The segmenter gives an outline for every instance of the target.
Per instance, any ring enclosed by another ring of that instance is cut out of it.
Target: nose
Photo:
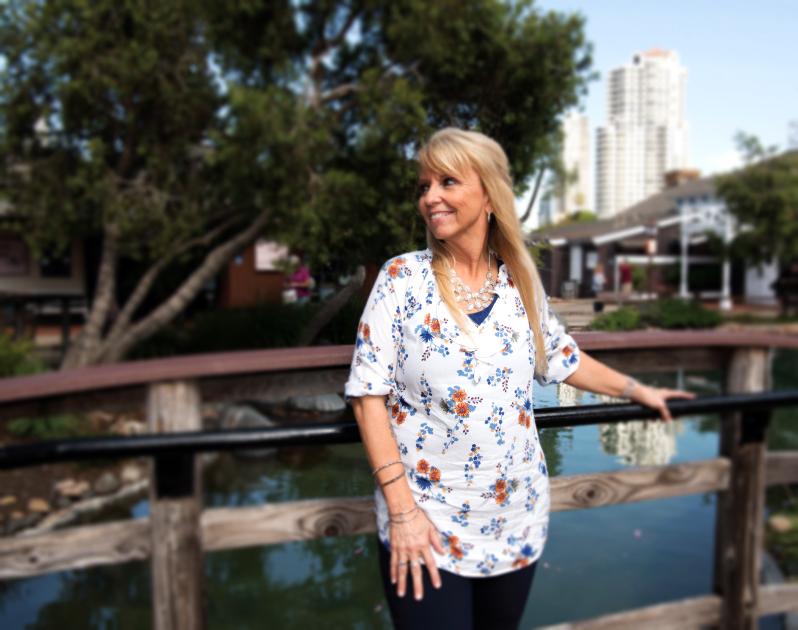
[[[421,196],[421,202],[427,206],[432,206],[441,201],[441,195],[442,187],[438,183],[433,181],[428,184],[428,188]]]

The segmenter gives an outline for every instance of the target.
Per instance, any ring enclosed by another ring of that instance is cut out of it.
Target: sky
[[[586,36],[593,44],[593,67],[601,77],[590,84],[582,109],[590,119],[592,152],[595,152],[595,128],[605,123],[606,77],[612,69],[631,61],[633,54],[653,48],[675,50],[687,72],[686,116],[689,127],[689,164],[706,175],[734,168],[740,163],[733,138],[738,129],[756,135],[767,145],[787,147],[791,121],[798,120],[798,0],[670,0],[537,0],[539,9],[581,13],[586,19]]]

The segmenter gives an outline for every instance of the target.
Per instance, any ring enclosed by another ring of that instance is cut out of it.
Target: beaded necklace
[[[491,253],[489,250],[488,255],[488,269],[484,283],[475,293],[459,278],[452,264],[450,266],[449,273],[454,295],[456,302],[460,303],[464,302],[468,311],[476,309],[481,310],[488,307],[492,302],[497,282],[494,278],[491,269]]]

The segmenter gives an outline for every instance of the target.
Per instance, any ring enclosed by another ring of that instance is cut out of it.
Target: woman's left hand
[[[631,400],[638,403],[658,410],[662,419],[667,422],[672,421],[672,417],[666,403],[667,399],[695,399],[695,394],[687,391],[653,387],[637,382],[630,395]]]

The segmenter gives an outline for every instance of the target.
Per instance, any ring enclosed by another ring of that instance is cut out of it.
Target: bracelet
[[[382,471],[382,470],[387,468],[396,464],[402,464],[401,460],[395,460],[377,467],[372,473],[373,476],[376,476],[378,472]]]
[[[421,511],[416,507],[412,516],[402,519],[395,519],[389,516],[389,522],[392,524],[405,524],[410,522],[416,518]]]
[[[638,383],[633,377],[629,377],[627,382],[624,387],[620,395],[623,398],[630,398],[631,393],[633,392]]]
[[[403,470],[400,474],[384,482],[379,484],[381,488],[385,488],[388,485],[397,481],[405,476],[405,471]]]
[[[399,517],[410,514],[415,511],[419,509],[419,505],[415,505],[415,506],[408,510],[407,511],[391,513],[390,510],[388,513],[391,518],[395,517]]]

